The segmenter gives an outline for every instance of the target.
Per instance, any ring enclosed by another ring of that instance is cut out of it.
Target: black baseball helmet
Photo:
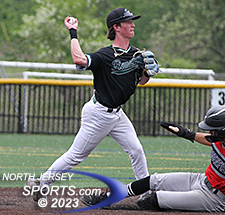
[[[207,130],[209,131],[213,130],[215,131],[214,135],[207,135],[205,138],[210,142],[214,142],[221,141],[225,139],[225,108],[223,107],[211,107],[207,112],[204,118],[204,121],[200,122],[198,125],[199,128],[203,130]]]

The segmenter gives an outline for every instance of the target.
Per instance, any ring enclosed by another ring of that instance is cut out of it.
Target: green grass
[[[0,134],[0,187],[23,187],[27,181],[16,180],[12,181],[2,180],[3,174],[6,173],[30,173],[38,176],[42,173],[47,170],[50,165],[69,148],[73,141],[74,137],[73,135],[54,135]],[[147,158],[149,173],[152,174],[156,172],[160,173],[167,172],[176,172],[180,171],[187,172],[204,172],[210,162],[210,147],[204,146],[195,142],[194,144],[184,139],[176,137],[144,137],[140,136],[139,138],[142,143]],[[86,160],[71,170],[90,172],[112,177],[126,184],[135,180],[129,157],[123,150],[119,144],[109,137],[106,137],[97,147]],[[103,182],[82,175],[76,174],[74,180],[63,182],[56,182],[56,184],[70,185],[72,184],[78,187],[102,187],[106,186]]]

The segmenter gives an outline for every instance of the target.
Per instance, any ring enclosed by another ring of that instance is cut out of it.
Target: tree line
[[[79,21],[78,35],[82,49],[85,53],[97,51],[101,47],[112,44],[106,37],[107,31],[106,20],[107,14],[113,9],[119,7],[124,7],[130,10],[136,15],[142,15],[141,19],[134,21],[135,25],[135,37],[131,39],[131,44],[141,49],[145,48],[154,52],[162,67],[184,68],[212,69],[217,73],[223,73],[225,62],[225,0],[152,0],[134,0],[130,1],[126,0],[69,0],[65,1],[55,0],[1,0],[0,9],[0,60],[8,60],[56,63],[72,63],[70,51],[70,39],[69,34],[64,25],[64,19],[67,15],[77,17]]]

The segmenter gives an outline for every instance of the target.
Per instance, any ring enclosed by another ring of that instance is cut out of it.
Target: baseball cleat
[[[138,199],[137,204],[140,208],[144,210],[148,210],[161,211],[161,207],[160,209],[157,198],[156,192],[152,191],[154,192],[149,192],[144,195],[143,197]]]
[[[147,193],[138,199],[137,203],[140,208],[148,210],[149,208],[150,201],[151,197],[151,193],[147,192],[149,193]]]
[[[106,193],[107,192],[103,192],[99,195],[86,195],[81,197],[80,199],[85,205],[90,206],[95,205],[101,202],[107,198],[108,197]]]
[[[31,191],[33,187],[41,186],[40,185],[40,179],[30,178],[27,180],[27,185],[30,186]],[[34,191],[33,194],[33,200],[37,202],[38,202],[39,199],[43,198],[47,199],[47,196],[42,194],[44,192],[43,190],[41,194],[40,190],[36,191]]]

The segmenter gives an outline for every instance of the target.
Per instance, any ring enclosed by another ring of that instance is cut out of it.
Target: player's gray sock
[[[136,181],[131,183],[127,185],[128,191],[128,196],[133,196],[142,194],[150,190],[150,176],[147,176],[147,177]]]

